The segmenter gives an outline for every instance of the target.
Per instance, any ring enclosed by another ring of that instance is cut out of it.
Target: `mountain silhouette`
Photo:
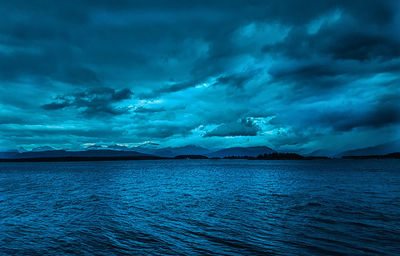
[[[14,158],[20,158],[18,159],[27,158],[49,158],[72,157],[138,157],[151,156],[149,155],[133,151],[124,151],[110,150],[98,150],[76,151],[55,150],[49,151],[44,151],[36,152],[30,151],[17,154]]]
[[[397,152],[400,152],[400,140],[396,140],[394,141],[370,147],[363,148],[346,151],[343,152],[337,155],[335,156],[337,157],[350,156],[363,156],[380,155],[384,155]]]
[[[188,146],[178,147],[154,148],[140,147],[135,148],[136,151],[141,153],[153,155],[161,157],[174,157],[182,155],[206,155],[210,153],[210,150],[206,149],[205,148],[193,145],[186,145]]]
[[[259,146],[255,147],[233,147],[219,150],[214,152],[207,155],[209,157],[219,157],[221,158],[226,157],[230,157],[234,156],[239,157],[247,156],[252,157],[256,157],[260,155],[268,154],[276,152],[270,148],[265,146]]]

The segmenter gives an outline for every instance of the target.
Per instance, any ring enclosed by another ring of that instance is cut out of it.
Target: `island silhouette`
[[[168,159],[172,160],[193,159],[237,159],[260,160],[312,160],[347,159],[400,159],[400,152],[396,152],[385,154],[353,155],[349,154],[332,156],[310,155],[303,155],[291,152],[279,152],[265,146],[249,147],[237,147],[225,148],[213,151],[197,146],[187,146],[183,147],[154,149],[152,150],[144,150],[139,147],[137,151],[131,148],[121,147],[117,149],[111,149],[107,148],[101,149],[90,149],[77,151],[67,150],[55,150],[50,147],[43,147],[29,151],[22,152],[16,151],[0,152],[0,162],[50,162],[73,161],[110,161],[133,160],[164,160]]]

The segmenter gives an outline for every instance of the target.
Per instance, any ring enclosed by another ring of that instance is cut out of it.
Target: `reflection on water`
[[[93,255],[149,254],[153,255],[202,254],[250,255],[259,254],[286,255],[290,254],[313,255],[343,254],[360,255],[396,255],[400,250],[400,160],[385,160],[285,161],[206,160],[160,161],[93,162],[61,163],[0,163],[0,254],[75,255]]]

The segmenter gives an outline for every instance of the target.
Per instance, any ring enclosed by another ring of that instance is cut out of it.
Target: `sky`
[[[400,138],[400,2],[395,0],[311,0],[307,1],[287,0],[274,1],[242,0],[163,1],[159,0],[134,1],[78,0],[59,1],[31,0],[0,1],[0,149],[31,148],[46,146],[62,149],[79,149],[94,145],[117,145],[135,146],[151,142],[164,147],[195,145],[211,148],[239,146],[268,146],[274,149],[306,153],[321,150],[336,152],[386,143]]]

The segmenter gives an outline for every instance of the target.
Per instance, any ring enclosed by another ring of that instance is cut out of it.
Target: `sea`
[[[297,161],[227,160],[153,160],[84,162],[0,163],[0,255],[263,255],[400,255],[400,160],[319,160]]]

